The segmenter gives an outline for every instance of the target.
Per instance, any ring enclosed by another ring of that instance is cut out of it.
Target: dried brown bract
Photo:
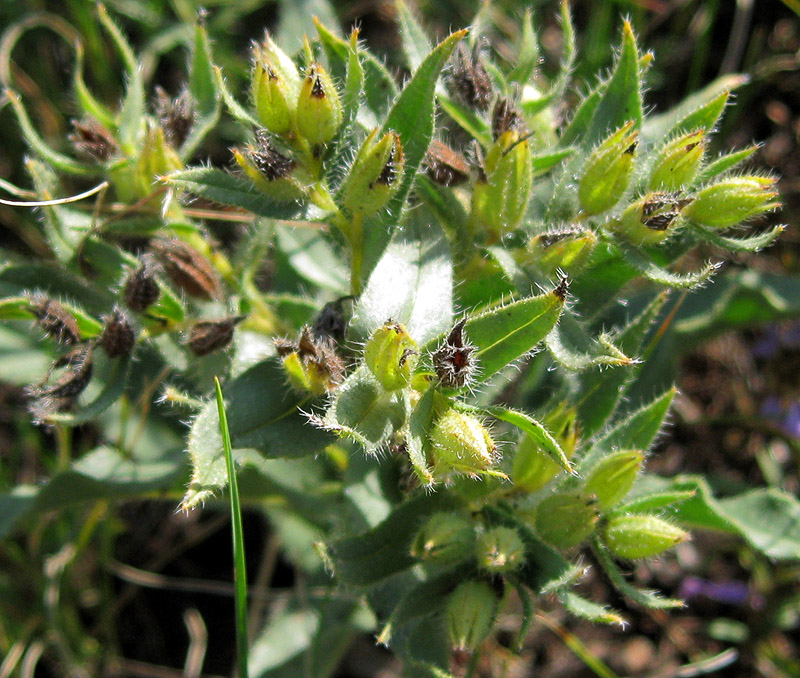
[[[147,254],[142,257],[140,266],[131,272],[125,281],[123,295],[125,303],[131,310],[141,313],[155,303],[159,296],[160,292],[155,276],[157,263],[151,255]]]
[[[487,72],[481,61],[477,45],[471,50],[460,44],[456,49],[454,60],[447,82],[450,90],[465,104],[480,111],[488,111],[493,95],[491,81]]]
[[[493,139],[497,140],[501,135],[508,131],[515,131],[521,134],[525,134],[527,130],[523,119],[520,113],[508,98],[502,97],[496,103],[493,110],[491,126]]]
[[[268,133],[260,129],[256,134],[257,142],[257,147],[246,154],[255,167],[271,182],[289,176],[296,166],[296,161],[281,153],[275,145]]]
[[[30,310],[35,315],[38,325],[52,338],[61,344],[72,345],[80,343],[82,339],[77,321],[70,311],[59,302],[42,294],[34,294],[30,299]]]
[[[460,388],[469,384],[476,371],[476,362],[472,354],[477,348],[465,340],[464,329],[466,317],[454,326],[443,345],[432,354],[434,369],[441,384],[449,388]]]
[[[161,87],[156,87],[155,111],[165,135],[167,142],[174,148],[179,148],[187,138],[195,119],[194,101],[189,91],[185,89],[173,100]]]
[[[246,316],[238,315],[215,321],[201,321],[194,324],[190,330],[187,345],[196,356],[204,356],[225,348],[231,343],[235,326],[241,322]]]
[[[150,248],[166,274],[175,285],[188,295],[206,300],[219,299],[221,295],[220,283],[216,273],[209,261],[196,250],[184,242],[178,239],[156,238],[151,241]]]
[[[438,140],[433,140],[430,145],[425,158],[425,164],[428,176],[436,183],[445,186],[456,186],[469,180],[470,168],[464,156]]]
[[[73,130],[68,137],[77,154],[87,159],[99,162],[105,162],[117,154],[119,150],[117,142],[110,132],[97,121],[92,118],[81,120],[71,119]]]
[[[104,327],[103,332],[100,338],[100,344],[108,356],[112,358],[129,355],[132,351],[135,343],[135,332],[129,318],[122,309],[115,307],[111,315],[103,317]]]
[[[326,304],[319,312],[314,320],[311,331],[316,340],[330,339],[339,344],[344,341],[348,323],[348,318],[344,308],[345,303],[352,300],[353,296],[345,296]]]

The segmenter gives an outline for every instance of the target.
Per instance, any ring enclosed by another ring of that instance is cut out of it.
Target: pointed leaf
[[[786,225],[778,225],[767,231],[753,235],[740,238],[721,235],[719,231],[692,224],[692,234],[699,239],[733,252],[756,252],[773,243],[786,229]]]
[[[700,171],[691,186],[699,186],[706,183],[734,167],[752,156],[758,150],[758,146],[754,145],[740,151],[724,154],[715,159]]]
[[[511,72],[507,76],[509,81],[518,83],[522,85],[528,84],[534,74],[535,70],[538,66],[540,57],[538,42],[533,24],[533,17],[530,8],[527,8],[522,23],[522,29],[523,31],[520,44],[517,47],[517,61],[515,66]]]
[[[432,48],[425,32],[408,6],[401,0],[397,0],[395,5],[404,55],[411,72],[417,71],[427,55],[431,52]]]
[[[578,320],[569,314],[564,314],[557,325],[546,337],[546,345],[556,361],[567,369],[575,371],[581,371],[589,368],[603,365],[610,366],[630,366],[634,361],[624,354],[611,340],[607,335],[602,334],[596,339],[592,338]]]
[[[661,285],[679,288],[693,288],[703,284],[718,270],[720,264],[708,262],[698,271],[684,274],[671,272],[663,268],[642,252],[620,240],[616,242],[616,246],[624,256],[625,260],[649,280]]]
[[[624,627],[626,623],[625,619],[617,612],[603,605],[591,601],[571,592],[566,591],[559,593],[558,598],[562,605],[572,614],[580,618],[585,619],[593,623],[608,624],[617,624]]]

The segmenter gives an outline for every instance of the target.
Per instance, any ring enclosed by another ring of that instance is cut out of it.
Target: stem
[[[358,296],[361,291],[361,272],[363,260],[363,214],[356,213],[351,222],[348,237],[351,247],[351,277],[350,281],[351,293],[354,296]]]
[[[55,428],[56,445],[57,453],[57,469],[61,471],[65,470],[69,467],[71,459],[72,437],[72,430],[70,426],[63,424],[57,424]]]

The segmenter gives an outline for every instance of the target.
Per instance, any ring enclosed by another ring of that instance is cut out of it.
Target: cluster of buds
[[[260,130],[256,136],[257,146],[248,145],[244,150],[232,149],[235,160],[250,180],[265,194],[278,201],[289,202],[302,199],[307,195],[312,183],[312,178],[308,171],[293,158],[290,151],[278,149],[274,139]]]
[[[315,62],[308,65],[302,76],[292,59],[276,45],[270,36],[266,35],[262,43],[255,46],[251,84],[252,97],[259,122],[271,133],[292,140],[303,138],[314,149],[331,142],[341,126],[343,115],[339,94],[331,77],[320,63]]]
[[[316,337],[308,326],[304,326],[297,344],[288,340],[275,340],[276,349],[291,386],[301,392],[319,396],[336,388],[344,378],[345,369],[342,359],[338,354],[333,341],[326,337]]]

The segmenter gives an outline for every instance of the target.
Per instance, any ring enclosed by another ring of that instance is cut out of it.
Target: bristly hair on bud
[[[135,312],[141,313],[155,303],[159,296],[160,292],[155,276],[158,265],[152,254],[144,254],[139,267],[129,273],[125,281],[123,295],[126,306]]]
[[[160,86],[156,88],[155,111],[157,117],[164,132],[166,140],[171,147],[176,149],[180,147],[187,138],[195,119],[194,101],[188,89],[184,88],[174,100]]]
[[[201,357],[225,348],[229,345],[233,337],[234,328],[247,316],[237,315],[214,321],[198,321],[190,328],[187,345],[194,355]]]
[[[79,155],[85,158],[99,162],[106,162],[118,153],[119,148],[116,140],[109,131],[93,118],[87,118],[82,120],[71,119],[73,130],[68,138]]]
[[[166,274],[175,285],[188,295],[206,300],[219,299],[222,292],[220,282],[216,273],[209,261],[196,250],[183,241],[176,238],[154,238],[150,244],[150,248]]]
[[[59,302],[43,294],[38,293],[31,296],[29,302],[29,308],[36,318],[38,324],[45,332],[49,336],[61,344],[72,345],[80,343],[82,339],[77,321],[70,311]]]
[[[290,383],[297,390],[311,393],[316,396],[335,389],[343,380],[345,375],[345,364],[338,354],[333,339],[326,337],[316,337],[308,326],[303,326],[299,340],[296,344],[290,340],[277,338],[274,342],[277,353],[282,362]]]
[[[115,358],[128,355],[132,352],[135,342],[135,332],[131,323],[125,312],[116,305],[112,312],[112,314],[104,317],[104,327],[103,332],[100,338],[100,344],[106,353],[111,358]]]
[[[457,98],[468,106],[483,112],[488,111],[493,95],[491,80],[481,60],[477,43],[472,50],[460,43],[455,51],[454,60],[447,81],[448,87]]]
[[[557,285],[553,290],[553,294],[562,302],[566,301],[566,297],[569,289],[569,280],[567,276],[562,274]]]
[[[282,154],[275,145],[269,134],[264,130],[258,130],[256,133],[257,147],[248,151],[247,156],[268,181],[274,181],[283,178],[288,177],[295,168],[297,163],[291,158]]]
[[[438,140],[433,140],[428,149],[424,161],[428,176],[437,184],[448,187],[459,185],[468,181],[470,174],[470,167],[463,155],[455,151],[449,146]]]
[[[511,131],[519,132],[520,138],[527,133],[527,128],[520,113],[508,98],[502,97],[497,100],[493,109],[491,126],[493,139],[496,140],[506,132]]]
[[[476,372],[475,358],[471,355],[477,348],[464,339],[464,327],[468,318],[464,318],[454,326],[443,345],[434,352],[432,357],[434,369],[441,384],[448,388],[460,388],[469,385]]]
[[[54,369],[62,367],[67,368],[56,380],[52,385],[46,386],[42,384],[27,387],[26,393],[33,398],[55,400],[73,400],[84,391],[91,379],[93,368],[91,353],[91,347],[85,346],[77,348],[54,362],[45,380],[47,380]]]

